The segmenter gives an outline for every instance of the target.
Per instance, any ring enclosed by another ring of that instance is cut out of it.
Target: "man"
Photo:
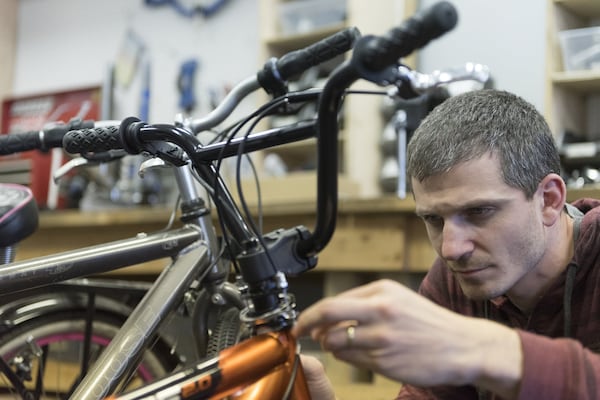
[[[452,97],[433,110],[419,126],[408,146],[408,169],[418,216],[422,218],[438,258],[421,284],[418,294],[395,282],[378,281],[317,302],[300,315],[295,331],[299,335],[309,334],[339,359],[370,369],[403,383],[398,399],[600,399],[600,356],[593,352],[600,349],[600,202],[588,199],[576,201],[574,207],[566,204],[566,186],[560,175],[559,156],[547,124],[534,107],[518,97],[503,91],[481,90]],[[333,392],[316,361],[305,357],[304,362],[314,399],[334,399]]]

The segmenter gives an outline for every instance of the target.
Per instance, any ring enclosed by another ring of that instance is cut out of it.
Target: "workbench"
[[[336,230],[330,244],[320,253],[317,269],[321,271],[354,271],[377,272],[404,271],[426,271],[434,257],[422,223],[414,214],[414,202],[410,199],[399,199],[392,196],[370,200],[341,200],[339,204]],[[162,229],[166,226],[171,211],[163,208],[137,207],[133,208],[85,212],[74,210],[42,211],[40,215],[39,229],[36,233],[22,242],[17,251],[17,259],[23,259],[51,254],[56,252],[133,237],[140,232],[148,233]],[[312,229],[315,222],[315,204],[287,204],[271,205],[263,208],[265,231],[302,225]],[[126,269],[121,274],[156,274],[164,267],[164,262],[154,262]]]

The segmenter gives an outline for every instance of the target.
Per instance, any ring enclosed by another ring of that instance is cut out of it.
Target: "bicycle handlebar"
[[[352,48],[355,42],[360,36],[359,29],[352,27],[340,31],[330,36],[304,48],[290,52],[278,59],[274,58],[270,59],[263,68],[257,75],[258,82],[268,93],[278,95],[286,92],[285,83],[291,78],[312,67],[334,58],[344,53]]]
[[[89,120],[73,119],[67,123],[58,123],[48,128],[36,131],[32,131],[12,134],[0,135],[0,155],[7,155],[32,150],[47,151],[52,148],[62,147],[63,143],[63,136],[68,132],[75,129],[89,128],[94,126],[94,122]]]
[[[195,119],[189,122],[189,127],[195,134],[214,127],[227,118],[243,98],[261,87],[268,93],[277,96],[285,94],[287,81],[295,75],[344,53],[352,48],[355,42],[360,35],[358,29],[353,27],[342,30],[302,49],[292,51],[279,58],[273,58],[266,62],[262,69],[254,76],[250,77],[236,85],[233,89],[217,107],[202,119]]]
[[[352,59],[357,69],[367,79],[372,74],[394,65],[399,59],[410,54],[415,50],[424,47],[432,40],[439,37],[454,28],[458,20],[458,15],[453,5],[443,0],[429,8],[422,10],[406,20],[399,26],[392,29],[382,36],[365,36],[358,40],[354,48]]]
[[[428,9],[423,10],[382,36],[366,36],[359,39],[354,48],[352,58],[346,61],[332,72],[320,96],[316,130],[318,159],[317,166],[317,210],[316,227],[310,235],[301,239],[296,249],[296,255],[302,258],[308,258],[319,252],[329,241],[335,229],[337,209],[337,138],[338,132],[337,115],[345,90],[358,79],[368,79],[380,84],[388,84],[393,82],[388,75],[390,70],[394,70],[393,77],[397,76],[397,65],[400,58],[423,46],[453,28],[458,20],[455,8],[449,2],[440,2]],[[178,146],[162,143],[167,146],[160,151],[168,156],[181,148],[196,165],[207,160],[201,158],[202,147],[198,140],[185,129],[171,125],[150,125],[136,119],[128,119],[122,123],[120,127],[87,129],[70,132],[64,137],[64,147],[68,152],[95,151],[123,148],[131,154],[137,154],[143,151],[149,146],[161,146],[160,142],[169,141]],[[230,143],[224,143],[220,146],[225,146]],[[268,145],[280,144],[272,142]]]

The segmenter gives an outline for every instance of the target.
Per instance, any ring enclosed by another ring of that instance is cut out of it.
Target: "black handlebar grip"
[[[274,58],[267,62],[257,75],[257,79],[259,83],[268,93],[281,95],[286,92],[286,81],[298,74],[312,67],[329,60],[350,50],[360,36],[359,29],[352,27],[340,31],[313,44],[303,49],[295,50],[286,54],[278,59]]]
[[[69,153],[94,153],[105,152],[111,150],[119,150],[124,148],[123,142],[120,133],[120,128],[117,126],[109,126],[107,127],[100,127],[89,129],[82,129],[69,131],[63,138],[63,148]]]
[[[341,55],[352,48],[356,40],[360,37],[360,33],[358,29],[354,27],[350,27],[340,31],[309,46],[303,49],[296,50],[286,54],[277,60],[276,67],[282,79],[286,80],[312,67]]]
[[[71,129],[89,128],[94,126],[94,121],[88,120],[83,120],[74,118],[67,123],[57,123],[43,130],[9,134],[5,135],[0,135],[0,155],[7,155],[32,150],[48,151],[49,149],[62,147],[63,141],[63,136]]]
[[[42,138],[42,150],[46,150],[50,148],[55,148],[62,147],[63,143],[63,139],[66,133],[72,130],[79,129],[90,128],[94,128],[94,121],[90,120],[82,120],[74,118],[67,123],[60,123],[44,130]]]
[[[28,132],[18,133],[12,134],[0,135],[0,155],[7,155],[31,150],[40,149],[42,144],[40,131],[32,131]]]
[[[442,1],[426,9],[422,10],[383,36],[366,37],[357,43],[353,56],[353,61],[357,60],[361,67],[374,72],[379,71],[397,62],[400,58],[408,55],[415,50],[423,47],[432,40],[453,29],[458,21],[458,15],[454,6],[450,2]]]

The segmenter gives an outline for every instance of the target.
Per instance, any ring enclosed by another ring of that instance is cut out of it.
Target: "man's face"
[[[542,219],[540,202],[534,196],[533,200],[527,200],[523,192],[507,185],[502,178],[498,160],[489,154],[480,158],[460,164],[447,173],[428,178],[421,182],[413,179],[412,184],[417,214],[424,220],[430,240],[438,254],[446,263],[457,279],[465,295],[475,300],[490,299],[512,291],[521,292],[529,290],[528,285],[535,284],[535,272],[544,254],[546,246],[545,228]]]

